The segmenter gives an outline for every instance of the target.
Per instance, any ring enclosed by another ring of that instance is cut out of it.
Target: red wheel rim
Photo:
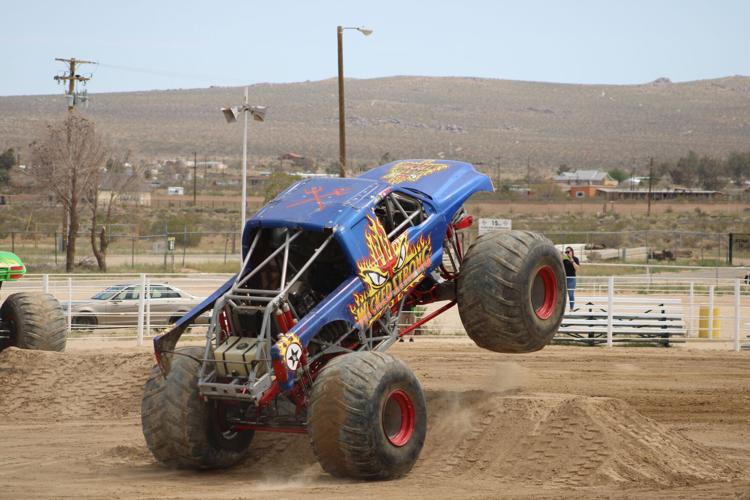
[[[532,305],[538,318],[544,320],[549,319],[554,311],[557,301],[557,288],[554,270],[549,266],[544,266],[538,270],[532,283]]]
[[[415,425],[415,413],[414,406],[410,397],[404,390],[398,389],[390,394],[386,400],[382,416],[382,424],[384,432],[389,442],[395,446],[401,447],[408,443],[414,431]]]

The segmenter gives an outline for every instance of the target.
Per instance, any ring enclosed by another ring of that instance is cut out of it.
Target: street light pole
[[[372,30],[362,27],[347,27],[337,26],[338,60],[338,82],[339,104],[339,159],[340,177],[347,177],[346,164],[346,149],[345,126],[344,70],[343,67],[343,31],[347,29],[353,29],[359,31],[366,36],[372,35]]]
[[[346,177],[346,157],[345,134],[345,119],[344,96],[343,56],[343,27],[338,25],[337,30],[338,54],[338,76],[339,110],[339,161],[340,177]]]

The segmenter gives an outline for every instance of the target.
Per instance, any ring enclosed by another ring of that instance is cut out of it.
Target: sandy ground
[[[596,348],[552,346],[537,353],[519,356],[501,355],[481,350],[464,338],[417,338],[416,342],[398,344],[390,351],[407,362],[422,382],[428,399],[429,423],[428,438],[417,465],[408,476],[398,481],[369,483],[335,480],[323,472],[314,460],[306,436],[256,435],[251,457],[240,466],[221,472],[172,471],[159,466],[149,453],[141,433],[139,416],[141,388],[153,360],[147,349],[103,341],[73,341],[65,354],[10,350],[0,353],[0,498],[52,497],[99,498],[321,498],[325,497],[396,498],[595,497],[750,498],[750,354],[694,350],[690,348]]]

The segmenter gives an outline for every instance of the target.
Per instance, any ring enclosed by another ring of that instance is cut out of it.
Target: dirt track
[[[750,359],[748,353],[710,352],[679,349],[550,347],[538,353],[521,356],[498,355],[478,349],[465,339],[418,339],[416,343],[399,344],[391,351],[409,363],[424,385],[428,397],[429,423],[428,439],[416,468],[403,480],[380,483],[357,483],[334,480],[322,472],[313,457],[305,436],[259,435],[253,443],[254,454],[242,465],[231,470],[205,473],[166,470],[154,462],[141,436],[139,415],[141,387],[151,364],[149,351],[107,343],[72,342],[67,354],[6,350],[0,357],[0,497],[91,497],[270,498],[350,496],[365,498],[397,497],[484,498],[502,496],[626,497],[669,496],[750,498]]]

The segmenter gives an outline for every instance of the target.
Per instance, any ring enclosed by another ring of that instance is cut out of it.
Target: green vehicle
[[[65,347],[67,327],[65,315],[59,302],[53,295],[47,293],[31,292],[20,292],[9,295],[0,307],[0,351],[11,346],[34,350],[63,351]],[[18,256],[11,252],[0,251],[0,288],[5,281],[16,281],[26,274],[26,267]]]

